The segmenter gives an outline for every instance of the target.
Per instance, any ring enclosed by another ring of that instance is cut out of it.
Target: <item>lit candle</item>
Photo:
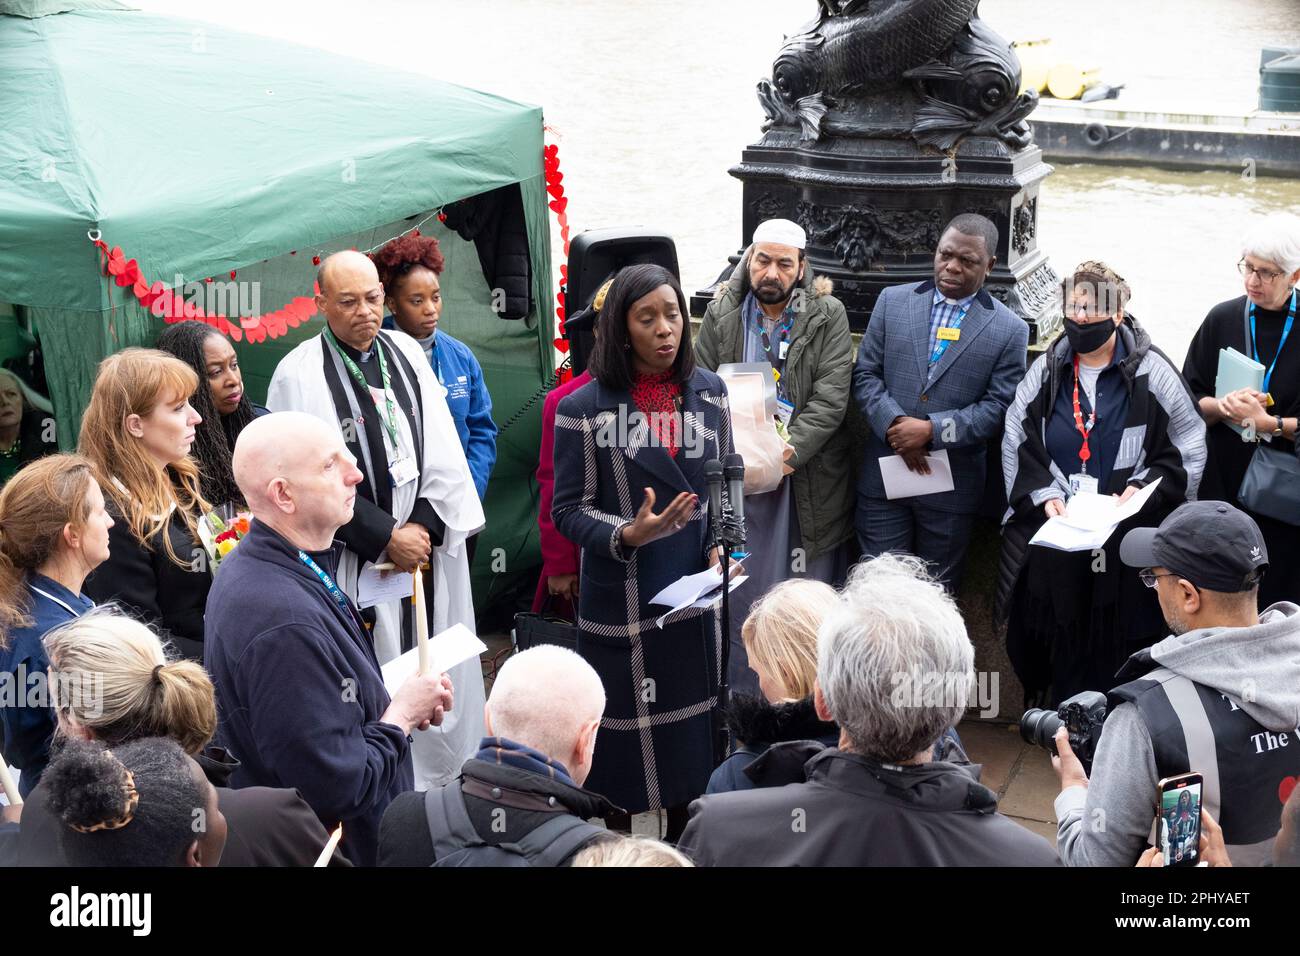
[[[422,569],[418,564],[414,573],[414,604],[416,619],[418,663],[418,675],[428,675],[430,668],[428,624],[424,601],[422,575]]]
[[[316,861],[313,867],[326,867],[329,861],[333,855],[342,835],[342,827],[341,822],[334,830],[320,855]]]
[[[10,805],[15,806],[21,805],[23,802],[16,784],[4,759],[0,755],[0,787],[2,787]]]

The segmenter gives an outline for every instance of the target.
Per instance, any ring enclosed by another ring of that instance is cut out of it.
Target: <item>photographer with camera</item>
[[[1281,818],[1279,787],[1286,778],[1300,773],[1300,743],[1296,742],[1300,713],[1300,607],[1284,601],[1257,612],[1258,583],[1269,562],[1259,527],[1246,514],[1222,502],[1190,502],[1179,507],[1157,528],[1134,528],[1123,539],[1119,553],[1124,564],[1141,569],[1142,582],[1155,589],[1172,636],[1132,656],[1118,675],[1126,682],[1109,692],[1110,712],[1096,742],[1090,777],[1071,744],[1088,745],[1087,716],[1061,708],[1064,724],[1053,739],[1060,756],[1053,760],[1063,787],[1056,801],[1059,852],[1066,865],[1133,866],[1152,837],[1158,781],[1191,771],[1203,775],[1203,806],[1221,827],[1226,850],[1236,866],[1268,863]]]

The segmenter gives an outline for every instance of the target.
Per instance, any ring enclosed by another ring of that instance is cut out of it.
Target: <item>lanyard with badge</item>
[[[391,386],[391,377],[383,350],[376,341],[375,345],[383,389],[385,412],[380,418],[388,443],[388,469],[391,483],[395,488],[404,485],[418,476],[418,470],[412,457],[401,454],[396,421],[396,404]],[[360,369],[339,345],[331,329],[326,325],[325,334],[352,378],[360,388],[370,395],[378,413],[379,399],[369,385]]]
[[[781,321],[774,327],[773,332],[777,334],[777,352],[773,354],[771,336],[763,324],[761,308],[755,318],[755,322],[758,328],[760,339],[766,358],[772,365],[777,386],[777,414],[787,429],[795,408],[787,397],[786,390],[781,381],[790,345],[789,338],[795,318],[793,310],[787,307],[783,313]]]
[[[1095,405],[1091,410],[1086,423],[1083,418],[1079,394],[1080,381],[1079,368],[1079,358],[1076,354],[1073,361],[1074,381],[1072,398],[1074,425],[1083,438],[1079,454],[1081,472],[1068,477],[1071,496],[1081,492],[1098,493],[1098,477],[1087,475],[1087,464],[1091,457],[1089,442],[1090,433],[1094,427],[1097,419]]]
[[[328,573],[323,569],[304,551],[299,548],[298,553],[299,560],[315,573],[337,605],[349,619],[361,625],[362,623],[354,612],[347,598]]]
[[[950,345],[960,339],[960,331],[961,325],[970,307],[970,301],[960,311],[949,325],[939,327],[936,331],[936,341],[929,360],[929,364],[932,368],[939,362]]]
[[[1271,378],[1294,323],[1297,303],[1297,291],[1292,289],[1290,306],[1276,353],[1263,378],[1261,386],[1261,391],[1268,395]],[[1252,355],[1256,362],[1260,362],[1257,344],[1256,329],[1256,305],[1252,302],[1249,309],[1249,319]],[[1273,401],[1270,395],[1265,404],[1272,405]]]

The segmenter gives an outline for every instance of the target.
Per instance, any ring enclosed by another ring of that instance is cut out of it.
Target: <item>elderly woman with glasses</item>
[[[1294,328],[1297,316],[1297,284],[1300,280],[1300,217],[1277,215],[1261,219],[1243,239],[1239,269],[1243,276],[1245,295],[1214,305],[1202,323],[1187,352],[1183,372],[1208,426],[1210,456],[1201,497],[1244,507],[1237,495],[1259,442],[1251,439],[1268,435],[1270,447],[1293,453],[1300,410],[1300,329]],[[1264,608],[1280,600],[1300,601],[1300,530],[1280,519],[1244,508],[1260,527],[1271,557],[1270,571],[1261,583],[1260,606]],[[1221,350],[1229,347],[1264,366],[1264,379],[1259,389],[1242,388],[1220,395],[1216,388]]]
[[[1168,634],[1156,598],[1118,558],[1118,544],[1128,527],[1157,525],[1176,505],[1196,496],[1206,458],[1205,426],[1177,369],[1126,309],[1131,289],[1105,262],[1082,262],[1062,284],[1064,331],[1031,366],[1008,411],[1001,452],[1008,501],[997,591],[997,615],[1008,623],[1008,653],[1031,703],[1052,706],[1082,690],[1109,691],[1116,671],[1130,654]],[[1137,515],[1122,524],[1101,549],[1067,552],[1028,543],[1048,519],[1064,514],[1075,496],[1112,496],[1116,505],[1159,479],[1159,484]]]
[[[25,390],[17,375],[6,369],[0,369],[0,487],[4,486],[13,475],[26,464],[40,457],[57,452],[53,417],[26,405]]]

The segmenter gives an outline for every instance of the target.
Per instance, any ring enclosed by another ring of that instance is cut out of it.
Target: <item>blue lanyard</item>
[[[430,351],[431,363],[440,384],[445,385],[442,370],[437,341],[436,338]]]
[[[356,617],[347,598],[328,573],[323,570],[312,558],[299,548],[298,553],[299,560],[314,572],[326,588],[335,602],[352,621],[356,622]]]
[[[940,339],[936,337],[936,343],[930,357],[929,364],[933,366],[938,363],[952,342],[950,339]],[[969,310],[971,303],[968,302],[966,306],[961,310],[951,324],[946,328],[956,329],[960,329],[962,321]],[[940,329],[946,327],[941,325]]]
[[[1295,320],[1297,299],[1296,289],[1293,289],[1289,309],[1277,351],[1263,378],[1261,389],[1264,393],[1268,393],[1272,375]],[[1260,362],[1256,339],[1256,306],[1252,301],[1249,311],[1252,355],[1256,362]]]

